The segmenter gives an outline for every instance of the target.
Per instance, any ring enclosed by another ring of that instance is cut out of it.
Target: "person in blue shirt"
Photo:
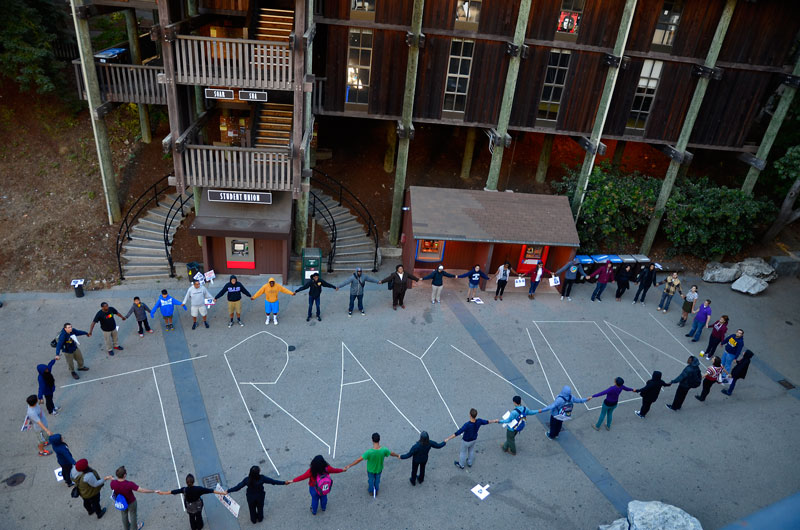
[[[52,373],[53,364],[60,358],[56,357],[50,361],[47,365],[41,364],[37,365],[38,377],[38,398],[39,404],[46,403],[46,408],[49,414],[53,415],[57,415],[61,407],[58,407],[54,404],[53,397],[55,389],[55,382]]]
[[[467,299],[468,302],[472,301],[476,290],[479,286],[480,279],[489,280],[489,276],[480,270],[480,265],[476,264],[473,269],[457,276],[457,278],[468,278],[468,287],[469,287]]]
[[[722,364],[726,372],[730,373],[732,365],[734,360],[738,360],[744,347],[743,333],[743,329],[738,329],[735,334],[732,334],[725,338],[722,344],[724,345],[724,352],[722,358]]]
[[[576,398],[571,393],[571,388],[566,384],[559,394],[550,405],[539,410],[535,413],[542,413],[549,410],[551,414],[550,421],[550,429],[545,434],[549,439],[554,440],[558,437],[564,421],[571,420],[572,408],[575,403],[584,403],[591,400],[593,397],[585,398]]]
[[[530,415],[534,415],[537,413],[535,410],[529,409],[521,404],[521,397],[517,395],[512,398],[514,406],[509,412],[508,418],[499,419],[498,423],[505,425],[506,431],[506,441],[501,447],[504,452],[508,452],[513,455],[516,455],[515,437],[519,433],[521,429],[518,421],[513,426],[511,425],[514,420],[520,420],[520,418],[524,418]]]
[[[167,290],[163,289],[160,296],[156,301],[151,312],[151,317],[154,317],[155,313],[160,310],[165,323],[165,329],[168,331],[174,331],[174,327],[172,323],[172,320],[174,312],[174,306],[179,306],[183,304],[169,295]],[[186,310],[185,305],[183,310]]]
[[[455,433],[444,439],[444,443],[449,441],[458,436],[463,435],[459,456],[459,460],[454,462],[455,466],[463,470],[465,465],[471,467],[474,461],[474,447],[477,440],[478,431],[481,426],[491,423],[497,423],[499,420],[485,420],[477,417],[478,414],[476,409],[472,408],[469,413],[470,417],[469,421],[465,422]]]
[[[73,378],[77,380],[79,377],[75,370],[73,359],[77,362],[78,366],[77,371],[89,371],[88,367],[84,366],[84,360],[81,352],[78,346],[77,336],[89,335],[86,331],[76,329],[69,323],[65,323],[61,331],[57,340],[55,357],[59,358],[62,350],[66,357],[67,366]]]

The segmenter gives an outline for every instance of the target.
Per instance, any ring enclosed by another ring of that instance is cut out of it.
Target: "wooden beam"
[[[177,140],[181,135],[181,127],[177,87],[175,80],[175,59],[173,42],[164,37],[161,41],[162,51],[162,57],[164,65],[164,78],[171,137]],[[175,175],[178,184],[176,188],[178,194],[183,194],[186,188],[186,182],[184,173],[182,153],[177,150],[177,142],[173,142],[173,160]],[[158,4],[158,20],[161,25],[170,25],[171,17],[169,2],[161,0]],[[195,203],[199,204],[199,197],[195,194]]]

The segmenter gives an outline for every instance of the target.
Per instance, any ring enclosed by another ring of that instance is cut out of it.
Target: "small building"
[[[554,271],[576,255],[580,243],[567,196],[546,195],[412,186],[407,190],[403,223],[403,265],[408,270],[434,270],[440,263],[448,269],[469,269],[478,264],[488,274],[494,273],[503,262],[509,261],[514,269],[521,273],[530,272],[541,261],[546,268]]]

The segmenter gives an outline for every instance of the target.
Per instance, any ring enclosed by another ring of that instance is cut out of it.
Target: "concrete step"
[[[341,258],[345,258],[349,259],[351,258],[355,259],[355,257],[365,258],[368,256],[374,256],[374,249],[355,250],[351,250],[345,249],[345,251],[340,251],[337,245],[337,251],[335,257],[335,261]]]
[[[169,268],[167,267],[164,272],[154,271],[134,271],[126,272],[123,266],[124,276],[126,280],[148,279],[163,278],[169,278]]]
[[[135,226],[130,235],[131,239],[138,242],[145,242],[152,246],[156,246],[160,245],[163,249],[164,243],[163,234],[159,233],[158,235],[146,232],[135,231]]]
[[[337,240],[337,251],[343,249],[357,249],[361,247],[367,247],[372,250],[374,247],[374,241],[371,239],[365,237],[363,241],[347,240],[342,243],[341,239]]]
[[[352,231],[345,232],[344,234],[340,231],[337,230],[337,242],[348,241],[352,241],[356,239],[362,239],[366,238],[366,232],[356,233]]]
[[[154,269],[159,270],[164,269],[168,269],[168,263],[166,260],[160,261],[141,261],[138,260],[134,261],[128,262],[123,265],[123,269],[148,269],[146,270]]]
[[[148,214],[148,215],[139,218],[136,227],[139,223],[148,227],[154,227],[163,229],[164,224],[166,219],[161,217],[152,216]],[[171,228],[175,229],[178,223],[173,223]]]
[[[161,251],[163,254],[164,248],[163,237],[158,242],[154,242],[135,239],[131,241],[126,241],[123,246],[124,251],[130,250],[136,252],[142,252]]]
[[[144,261],[148,261],[153,262],[162,260],[166,263],[168,263],[163,248],[159,249],[153,248],[151,252],[148,253],[141,250],[137,250],[132,252],[129,250],[124,250],[122,257],[130,261],[135,261],[139,262]]]
[[[147,223],[138,223],[131,228],[131,233],[138,232],[138,233],[154,235],[163,237],[163,225],[155,225]],[[172,234],[177,229],[177,225],[173,225],[170,231]]]

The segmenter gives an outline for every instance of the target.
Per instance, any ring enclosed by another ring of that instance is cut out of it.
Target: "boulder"
[[[800,258],[792,256],[772,256],[769,262],[770,266],[774,268],[776,273],[780,276],[787,277],[795,277],[800,276]]]
[[[627,519],[623,518],[620,518],[608,525],[599,525],[598,530],[629,530],[629,525]]]
[[[778,275],[774,268],[761,258],[748,258],[743,261],[736,264],[736,267],[740,270],[742,275],[748,275],[769,282],[777,279]]]
[[[677,507],[656,501],[647,502],[639,501],[631,501],[628,505],[628,519],[630,530],[659,530],[663,529],[678,530],[703,530],[700,522],[694,517]]]
[[[737,266],[719,263],[720,262],[710,262],[706,267],[702,278],[704,282],[723,283],[728,283],[732,282],[741,276],[741,271]]]
[[[768,286],[767,282],[759,278],[758,278],[745,274],[730,285],[732,289],[746,294],[755,295],[760,293],[765,290]]]

